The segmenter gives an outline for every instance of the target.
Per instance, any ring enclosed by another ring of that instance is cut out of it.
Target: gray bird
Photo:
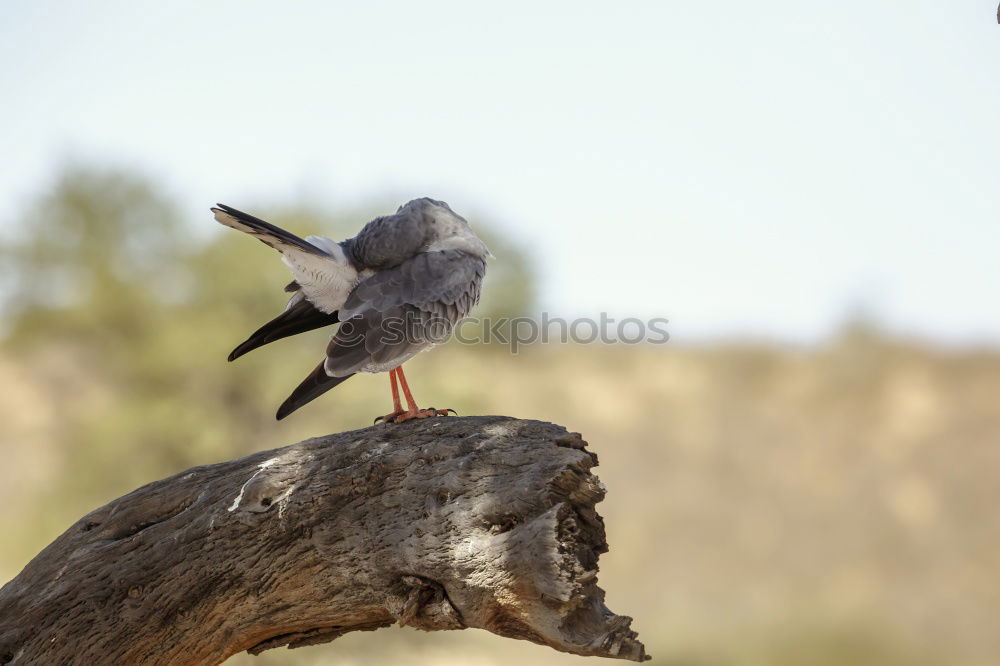
[[[230,361],[258,347],[295,334],[340,323],[329,344],[325,358],[279,407],[276,416],[279,420],[359,372],[372,373],[389,372],[394,412],[378,418],[395,424],[414,418],[446,415],[450,410],[420,409],[414,400],[401,367],[404,362],[448,338],[454,326],[477,304],[490,252],[464,219],[443,202],[423,197],[401,206],[395,214],[377,218],[366,224],[356,236],[340,242],[317,236],[298,237],[271,224],[223,204],[211,209],[218,222],[256,237],[279,252],[295,279],[284,290],[293,294],[282,313],[249,336],[229,354]],[[400,404],[399,387],[407,402],[406,410]]]

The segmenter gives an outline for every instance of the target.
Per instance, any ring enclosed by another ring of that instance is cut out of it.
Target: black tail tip
[[[227,358],[231,362],[239,358],[259,346],[261,344],[253,345],[254,341],[252,337],[251,338],[241,343],[230,352]]]
[[[292,413],[296,411],[305,404],[308,400],[304,402],[293,401],[291,396],[279,406],[275,415],[276,420],[281,421]]]

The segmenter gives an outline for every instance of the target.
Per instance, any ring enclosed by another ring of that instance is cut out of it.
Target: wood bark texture
[[[598,462],[579,435],[548,423],[504,417],[451,417],[380,426],[316,438],[232,461],[195,468],[145,486],[86,515],[40,553],[0,591],[0,664],[218,664],[234,653],[324,643],[351,631],[376,629],[397,623],[427,630],[482,628],[502,636],[528,640],[566,652],[643,661],[648,659],[627,618],[608,610],[596,581],[598,555],[607,550],[603,521],[594,508],[606,491],[590,470]]]

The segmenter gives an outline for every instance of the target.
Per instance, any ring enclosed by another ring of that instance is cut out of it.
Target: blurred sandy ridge
[[[465,414],[502,413],[557,422],[582,433],[602,460],[597,472],[610,491],[602,506],[612,551],[603,556],[600,579],[612,609],[629,615],[658,664],[995,664],[1000,656],[1000,528],[995,515],[1000,502],[1000,355],[990,350],[942,350],[885,337],[856,325],[823,345],[801,349],[741,341],[701,346],[535,346],[514,357],[501,347],[448,345],[407,365],[415,393]],[[273,422],[274,407],[315,363],[327,337],[323,332],[277,343],[228,365],[227,351],[283,305],[284,269],[268,248],[234,234],[190,233],[192,222],[178,219],[169,201],[149,184],[124,175],[79,168],[68,172],[26,215],[2,249],[4,313],[0,351],[0,452],[7,463],[0,468],[0,578],[9,579],[38,551],[85,512],[144,483],[184,469],[336,430],[363,427],[386,409],[386,377],[357,377],[281,424]],[[327,646],[236,657],[235,664],[425,664],[578,663],[578,659],[473,631],[431,634],[395,629],[344,637]],[[486,241],[504,261],[491,264],[481,313],[517,316],[533,308],[531,261],[496,237]],[[303,205],[274,211],[270,219],[304,234],[339,227],[347,232],[379,210],[326,214]]]

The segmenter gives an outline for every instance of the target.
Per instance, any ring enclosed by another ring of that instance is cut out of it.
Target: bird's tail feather
[[[252,235],[268,245],[282,252],[282,246],[291,246],[299,250],[326,257],[330,256],[328,252],[317,246],[279,227],[234,208],[220,203],[211,209],[215,216],[216,220],[225,225]]]
[[[338,313],[325,313],[317,309],[304,299],[259,328],[229,354],[228,360],[233,361],[246,353],[271,342],[287,337],[337,323],[339,322]]]
[[[331,389],[335,387],[353,375],[349,375],[342,377],[333,377],[327,374],[324,365],[325,361],[319,364],[312,372],[292,393],[282,404],[279,408],[276,415],[277,420],[281,420],[304,405]]]

